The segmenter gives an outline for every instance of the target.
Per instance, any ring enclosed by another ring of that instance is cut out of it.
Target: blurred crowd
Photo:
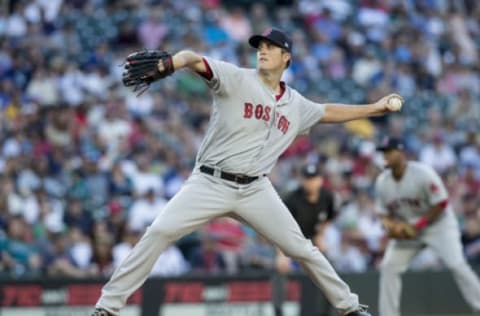
[[[210,95],[204,83],[188,72],[181,71],[157,84],[139,97],[121,85],[122,61],[133,50],[161,48],[173,52],[186,48],[247,67],[255,67],[255,51],[245,43],[251,34],[274,25],[290,33],[294,42],[293,61],[283,79],[313,100],[352,103],[370,102],[394,90],[406,98],[402,113],[372,120],[362,120],[340,125],[319,125],[307,136],[299,137],[281,158],[270,178],[281,194],[286,194],[298,186],[298,169],[305,163],[316,163],[322,170],[326,185],[336,195],[337,217],[325,233],[326,254],[339,272],[360,272],[377,268],[385,246],[384,232],[375,213],[373,182],[383,165],[374,145],[385,134],[402,137],[407,143],[409,156],[432,165],[443,177],[460,224],[467,259],[473,263],[480,263],[480,6],[476,0],[354,0],[243,1],[131,0],[13,0],[2,2],[0,17],[0,274],[16,277],[42,275],[84,277],[109,275],[138,240],[145,229],[189,175],[210,114]],[[237,273],[244,270],[271,269],[275,263],[275,249],[251,229],[229,218],[222,218],[212,222],[199,231],[184,237],[159,257],[151,275],[179,275],[185,273]],[[435,254],[424,252],[412,264],[418,269],[443,267]]]

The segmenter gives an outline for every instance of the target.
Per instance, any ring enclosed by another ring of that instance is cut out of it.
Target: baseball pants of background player
[[[447,268],[453,273],[454,279],[458,286],[463,296],[472,309],[476,311],[480,311],[480,282],[475,273],[466,261],[463,254],[459,228],[457,222],[453,217],[445,216],[427,230],[420,240],[416,241],[403,241],[391,240],[387,247],[381,267],[380,282],[379,309],[379,316],[400,316],[401,278],[401,274],[406,271],[410,262],[417,253],[426,246],[431,247],[435,252],[443,261]]]
[[[128,297],[144,283],[159,255],[170,245],[183,236],[195,230],[209,221],[220,216],[231,216],[241,219],[279,248],[288,256],[297,261],[309,275],[317,286],[322,290],[330,302],[342,315],[356,309],[359,304],[357,295],[351,292],[347,284],[341,280],[328,261],[310,241],[304,237],[298,225],[280,198],[267,177],[262,177],[249,184],[241,185],[209,175],[194,171],[182,188],[167,204],[148,228],[142,238],[116,270],[109,281],[103,288],[97,306],[115,314],[124,306]]]

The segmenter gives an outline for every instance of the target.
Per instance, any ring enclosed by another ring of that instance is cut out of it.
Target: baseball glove
[[[415,239],[417,236],[417,232],[416,228],[412,225],[406,222],[402,221],[396,221],[390,225],[387,229],[388,235],[390,238],[399,239]]]
[[[124,66],[125,70],[122,75],[123,84],[128,87],[134,86],[134,92],[139,91],[138,95],[139,95],[148,89],[151,83],[166,77],[170,75],[174,72],[174,68],[171,54],[167,52],[158,50],[145,50],[141,51],[135,52],[127,56]],[[163,70],[160,70],[158,66],[160,60],[163,65]]]

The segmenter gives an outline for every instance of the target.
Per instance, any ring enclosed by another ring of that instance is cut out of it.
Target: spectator
[[[216,274],[226,272],[227,265],[223,256],[222,252],[217,250],[217,241],[215,237],[206,233],[202,238],[200,247],[194,251],[190,260],[192,267],[192,273],[211,274]]]
[[[142,23],[139,27],[139,36],[140,40],[145,48],[150,49],[156,49],[161,46],[163,40],[168,33],[169,29],[166,23],[164,23],[164,19],[165,11],[158,9],[156,9],[149,12],[149,15],[146,21]]]
[[[453,150],[450,145],[444,142],[444,136],[439,131],[432,136],[432,142],[427,144],[420,153],[420,161],[421,161],[433,167],[437,172],[442,173],[453,167],[456,163],[457,158]]]
[[[10,219],[6,234],[0,233],[0,260],[2,268],[2,272],[12,276],[16,277],[28,274],[31,275],[39,274],[41,269],[42,261],[37,249],[30,244],[31,239],[25,222],[20,216],[15,216]]]
[[[246,271],[253,270],[271,270],[275,268],[275,263],[276,253],[274,248],[266,239],[259,235],[253,232],[253,236],[249,237],[249,241],[245,242],[244,245],[243,254],[241,258],[242,260],[242,270]]]
[[[368,262],[369,259],[361,252],[361,247],[357,247],[356,243],[358,240],[355,232],[353,236],[349,231],[345,231],[342,233],[340,247],[337,252],[335,256],[331,257],[332,262],[335,267],[340,271],[338,272],[349,273],[362,272],[366,271]]]
[[[246,16],[242,7],[236,7],[222,17],[220,21],[220,24],[222,27],[232,39],[238,42],[245,42],[252,33],[251,25]]]
[[[115,163],[112,167],[108,178],[109,182],[109,192],[111,196],[116,196],[124,200],[128,199],[133,193],[133,185],[132,181],[123,171],[119,163]]]
[[[216,242],[217,248],[221,253],[226,265],[226,272],[230,274],[236,273],[239,271],[240,257],[245,236],[242,226],[238,221],[228,217],[222,217],[208,223],[205,230],[209,237],[214,238]]]
[[[145,194],[149,190],[153,190],[155,194],[163,194],[164,190],[164,184],[162,178],[158,175],[152,172],[151,172],[150,168],[152,163],[150,156],[146,153],[140,153],[136,158],[137,166],[137,170],[133,171],[129,176],[130,176],[134,185],[134,192],[137,196],[141,196]]]
[[[108,276],[112,274],[114,270],[113,258],[112,251],[113,241],[109,235],[106,235],[99,238],[95,239],[93,252],[90,269],[94,270],[96,275],[103,276]]]
[[[461,166],[466,169],[470,169],[473,173],[473,178],[479,180],[480,180],[480,136],[475,133],[471,133],[469,138],[469,142],[462,148],[459,155],[460,159]]]
[[[93,225],[93,220],[90,213],[84,209],[84,206],[81,200],[74,198],[67,201],[66,211],[64,215],[63,220],[64,224],[68,227],[77,227],[81,230],[83,234],[88,235],[91,233],[91,229]]]
[[[129,212],[128,219],[128,228],[135,231],[142,231],[147,228],[162,209],[165,206],[166,202],[164,199],[157,196],[153,188],[151,188],[145,193],[144,197],[137,200],[133,203]]]

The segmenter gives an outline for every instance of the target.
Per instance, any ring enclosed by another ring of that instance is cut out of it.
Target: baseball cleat
[[[115,315],[111,313],[104,309],[100,308],[96,308],[91,315],[92,316],[115,316]]]
[[[368,306],[364,305],[359,305],[359,308],[355,311],[349,313],[344,316],[371,316],[371,314],[367,312]]]

